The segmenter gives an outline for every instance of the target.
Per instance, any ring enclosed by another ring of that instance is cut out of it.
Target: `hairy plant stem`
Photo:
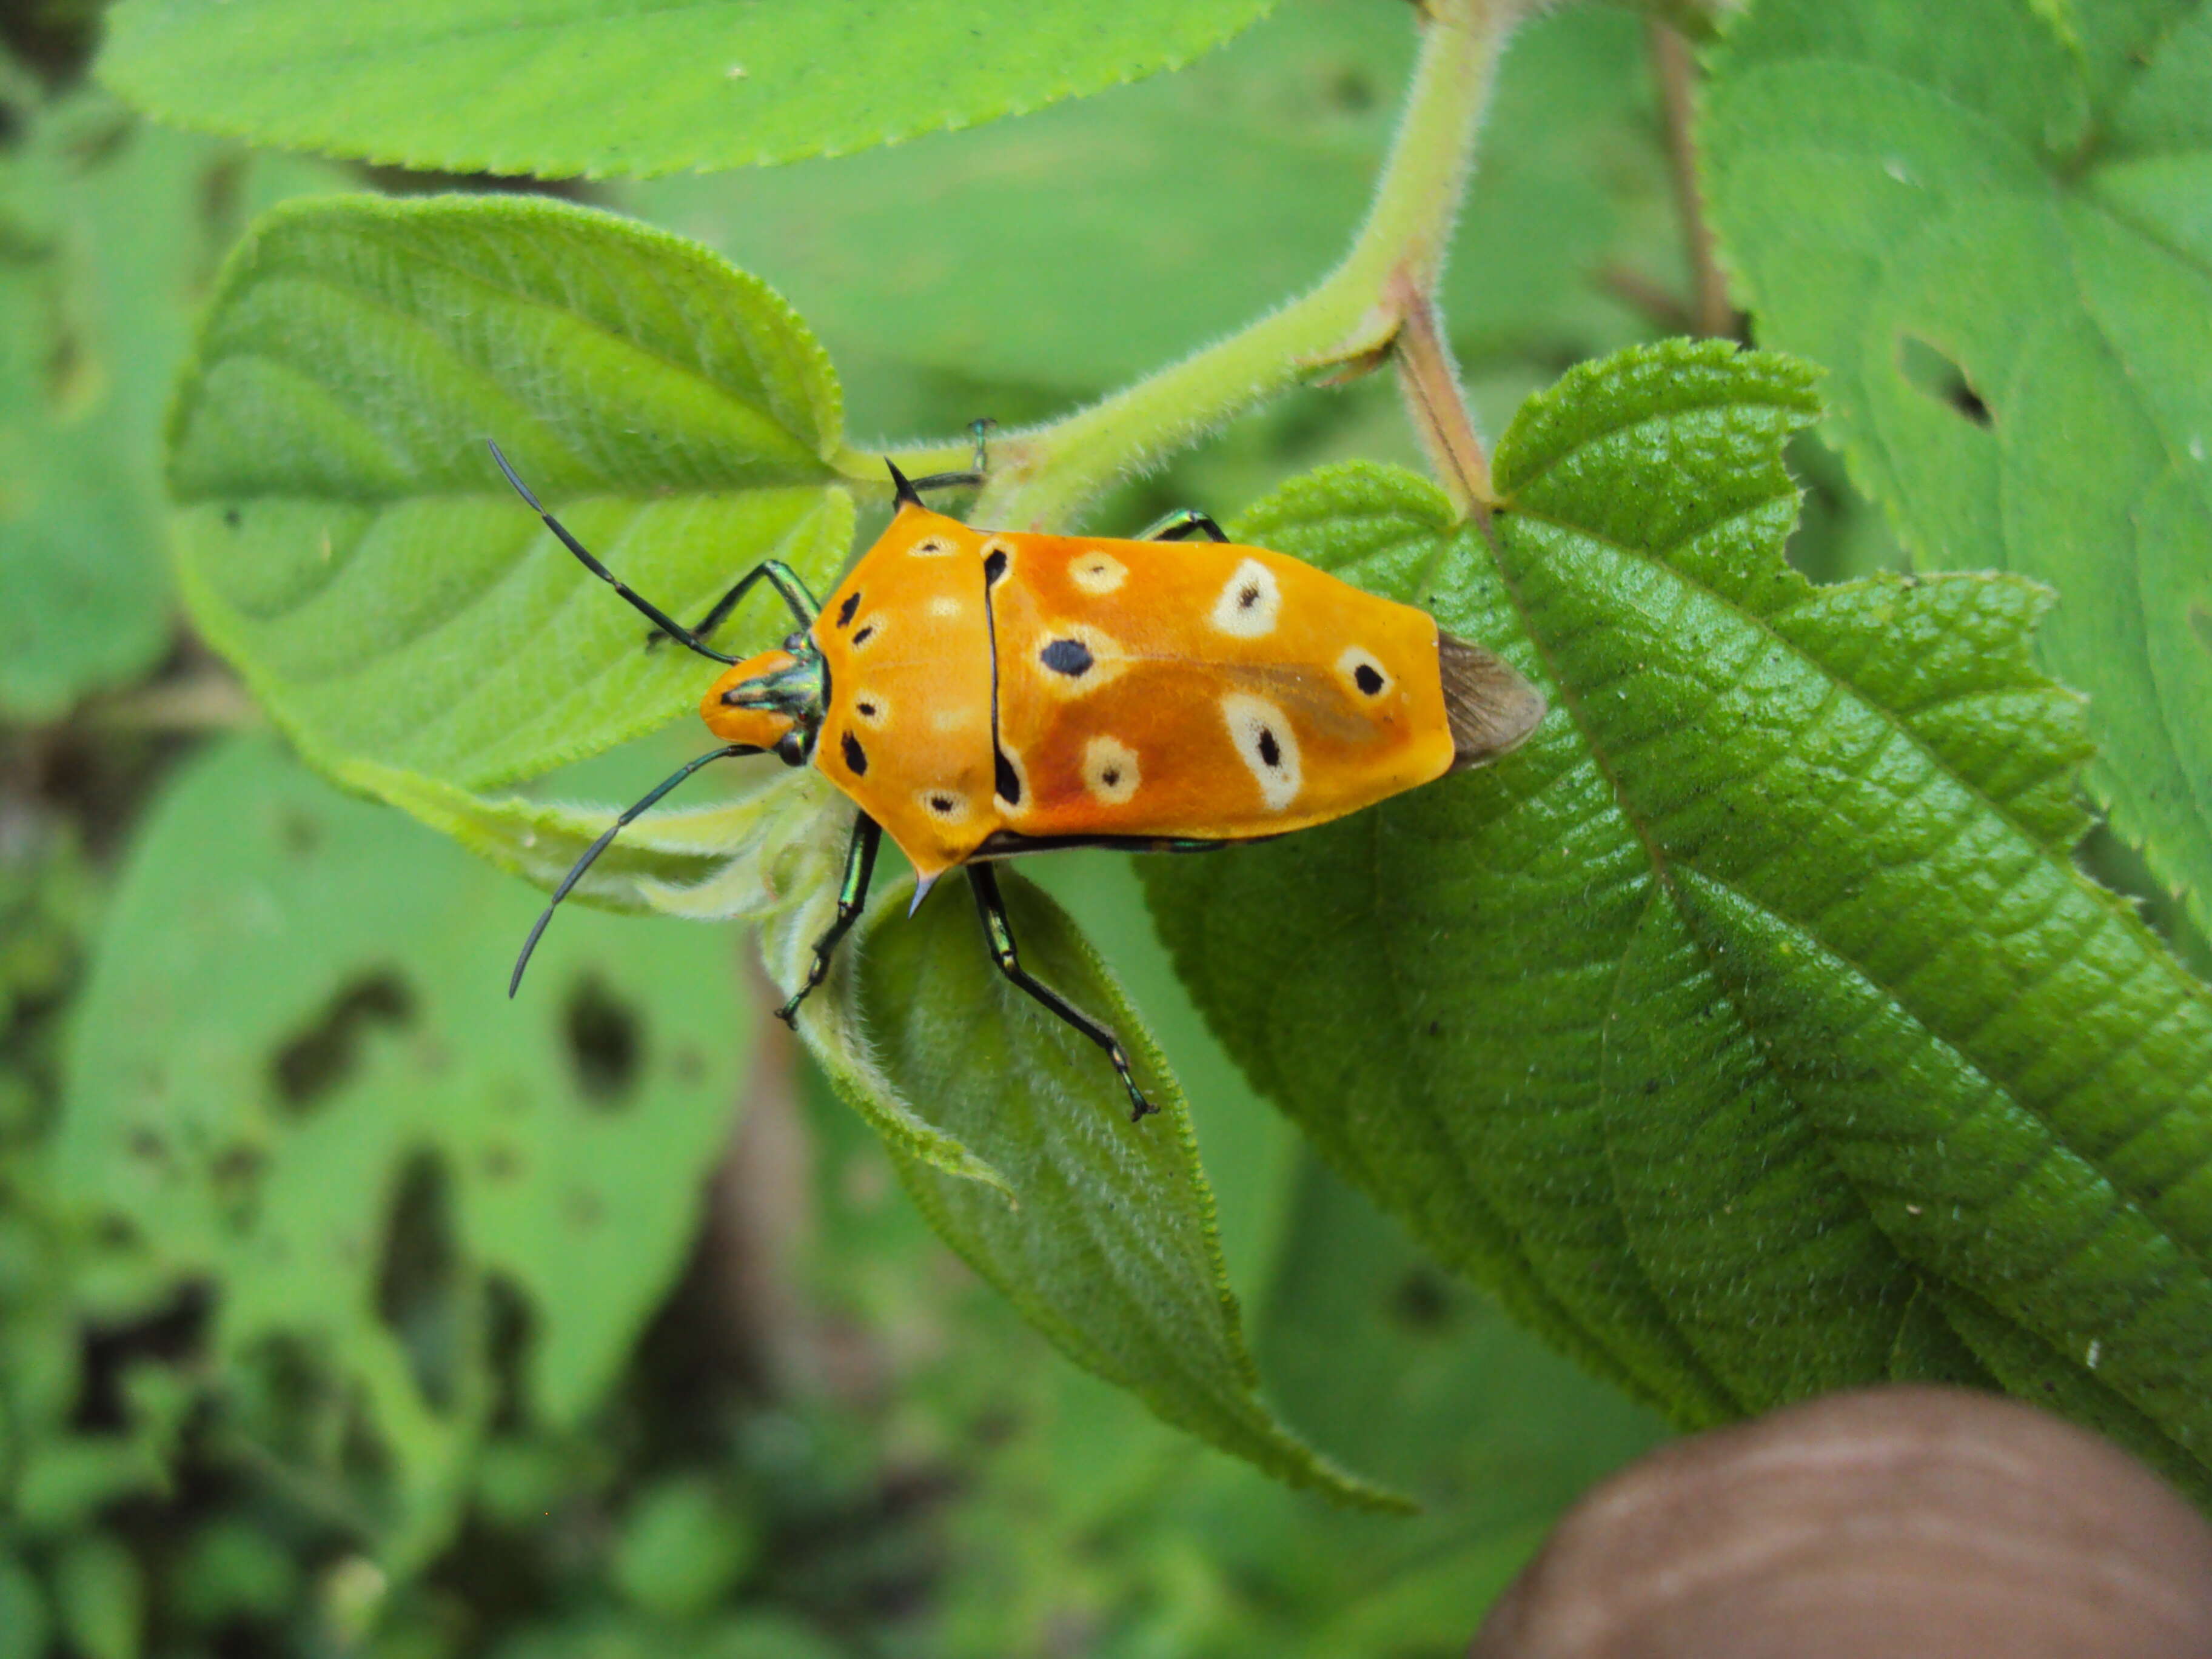
[[[1367,373],[1391,356],[1411,318],[1420,317],[1433,349],[1417,370],[1423,395],[1408,399],[1417,423],[1435,423],[1422,437],[1455,494],[1468,505],[1487,496],[1487,467],[1433,323],[1433,297],[1502,46],[1524,0],[1425,0],[1424,42],[1404,114],[1366,222],[1341,264],[1310,293],[1194,356],[1059,422],[993,439],[991,475],[972,512],[978,521],[1012,529],[1057,528],[1118,477],[1157,463],[1234,415],[1318,377]],[[963,465],[963,452],[948,446],[900,456],[909,472]]]

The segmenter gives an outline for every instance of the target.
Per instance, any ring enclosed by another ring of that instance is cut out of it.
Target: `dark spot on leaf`
[[[586,1188],[574,1187],[565,1194],[563,1207],[568,1220],[580,1230],[590,1230],[599,1225],[605,1218],[605,1207],[603,1200],[596,1192]]]
[[[130,1133],[126,1143],[129,1152],[134,1158],[150,1163],[167,1163],[171,1154],[166,1140],[156,1129],[148,1125],[142,1124],[133,1127]]]
[[[1413,1330],[1432,1331],[1444,1326],[1452,1312],[1449,1289],[1438,1274],[1426,1267],[1417,1267],[1407,1273],[1394,1289],[1390,1300],[1391,1316],[1402,1325]]]
[[[1281,763],[1281,752],[1277,740],[1271,729],[1262,726],[1259,732],[1257,740],[1258,751],[1264,765],[1271,770],[1279,768]]]
[[[2212,611],[2208,611],[2204,605],[2200,601],[2191,603],[2188,610],[2188,620],[2199,644],[2209,652],[2212,652]]]
[[[1073,639],[1058,639],[1049,642],[1039,652],[1040,660],[1048,670],[1072,678],[1079,678],[1092,667],[1094,660],[1091,652],[1080,641]]]
[[[994,786],[998,797],[1010,805],[1018,805],[1022,799],[1021,781],[1019,776],[1004,750],[994,750],[995,781]]]
[[[696,1085],[703,1079],[706,1071],[704,1058],[695,1046],[686,1043],[675,1048],[670,1060],[671,1073],[679,1084],[688,1086]]]
[[[465,1350],[459,1264],[448,1181],[442,1161],[427,1152],[416,1153],[404,1165],[391,1200],[377,1280],[376,1304],[379,1316],[398,1340],[416,1385],[428,1404],[440,1412],[451,1408],[464,1364]]]
[[[1962,368],[1941,349],[1913,335],[1899,336],[1897,360],[1899,373],[1920,392],[1944,404],[1979,427],[1986,428],[1993,424],[1993,413],[1970,383]]]
[[[1443,1034],[1440,1020],[1431,1020],[1425,1028],[1426,1035],[1431,1037],[1439,1037]]]
[[[1009,564],[1008,556],[1005,549],[994,549],[987,555],[984,563],[988,586],[996,584],[1005,574]]]
[[[637,1085],[641,1062],[641,1021],[634,1010],[614,997],[597,977],[587,976],[578,983],[564,1012],[564,1030],[573,1068],[581,1093],[587,1101],[608,1109],[625,1103]]]
[[[522,1156],[518,1147],[507,1142],[495,1142],[484,1147],[479,1155],[478,1166],[483,1176],[489,1182],[501,1183],[513,1179],[521,1171]]]
[[[850,624],[861,598],[860,592],[857,590],[847,597],[837,613],[836,624],[842,629]]]
[[[865,750],[853,732],[848,730],[842,734],[840,746],[845,763],[855,776],[864,775],[867,769],[868,763]]]
[[[1346,67],[1339,71],[1330,83],[1329,98],[1340,110],[1351,114],[1361,113],[1374,106],[1377,95],[1375,85],[1366,74],[1356,68]]]
[[[237,507],[232,507],[225,508],[222,516],[224,524],[229,528],[237,528],[242,521],[242,515]]]
[[[361,977],[340,990],[319,1020],[278,1048],[271,1065],[272,1080],[281,1105],[290,1115],[303,1116],[323,1104],[350,1077],[359,1063],[359,1050],[370,1029],[379,1025],[397,1029],[409,1025],[415,1015],[413,996],[404,980],[388,969]]]
[[[1353,677],[1355,684],[1363,694],[1371,696],[1380,692],[1384,683],[1382,677],[1370,664],[1361,663],[1355,668]]]
[[[874,635],[877,628],[872,623],[862,628],[854,635],[852,642],[854,647],[864,645]]]
[[[291,811],[284,816],[281,827],[282,838],[287,852],[295,856],[303,857],[313,853],[320,844],[322,835],[321,826],[313,817],[302,811]]]

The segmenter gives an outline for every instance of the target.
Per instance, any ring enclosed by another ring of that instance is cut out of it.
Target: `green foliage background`
[[[1505,58],[1440,298],[1501,501],[1486,534],[1440,493],[1382,376],[1295,391],[1085,509],[1109,532],[1190,503],[1495,647],[1545,689],[1555,712],[1511,760],[1313,833],[1199,860],[1066,854],[1006,879],[1030,962],[1124,1030],[1166,1114],[1134,1133],[1095,1053],[1006,991],[950,891],[914,916],[887,878],[855,960],[787,1041],[744,927],[780,974],[816,933],[842,831],[818,779],[744,777],[636,827],[560,918],[518,1002],[500,993],[539,895],[619,804],[695,751],[699,674],[567,561],[489,467],[484,434],[639,588],[687,613],[769,555],[825,586],[881,519],[881,453],[1066,415],[1280,305],[1342,256],[1384,164],[1417,44],[1401,0],[684,8],[411,0],[361,12],[286,0],[48,0],[6,22],[0,107],[0,1655],[1427,1654],[1455,1652],[1561,1506],[1667,1431],[1886,1376],[2009,1389],[2103,1428],[2202,1500],[2212,1488],[2212,1014],[2203,946],[2212,296],[2204,221],[2212,9],[1759,0],[1705,58],[1700,180],[1749,339],[1799,356],[1675,342],[1700,311],[1652,24],[1594,4],[1529,21]],[[757,647],[787,625],[761,602],[725,638]]]

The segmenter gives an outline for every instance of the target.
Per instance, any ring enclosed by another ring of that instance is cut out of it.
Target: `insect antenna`
[[[610,827],[595,840],[562,879],[548,904],[533,926],[519,956],[510,981],[509,998],[515,997],[528,963],[557,907],[615,838],[618,832],[701,768],[715,760],[764,752],[757,745],[731,744],[691,760],[621,814]]]
[[[622,598],[652,621],[662,631],[696,653],[727,665],[738,659],[717,651],[625,584],[591,553],[542,504],[516,473],[495,441],[487,440],[490,453],[509,483],[562,544],[585,567],[614,588]]]
[[[928,475],[909,482],[895,465],[887,461],[895,485],[896,502],[922,505],[920,491],[933,489],[981,485],[987,472],[988,432],[996,427],[997,422],[988,416],[970,422],[969,428],[975,446],[970,469]]]

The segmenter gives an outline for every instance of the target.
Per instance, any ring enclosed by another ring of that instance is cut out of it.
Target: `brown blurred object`
[[[1493,1609],[1471,1648],[1470,1659],[2204,1659],[2212,1655],[2212,1528],[2156,1476],[2109,1443],[2021,1404],[1958,1389],[1901,1385],[1838,1395],[1663,1447],[1607,1481],[1574,1508]]]

